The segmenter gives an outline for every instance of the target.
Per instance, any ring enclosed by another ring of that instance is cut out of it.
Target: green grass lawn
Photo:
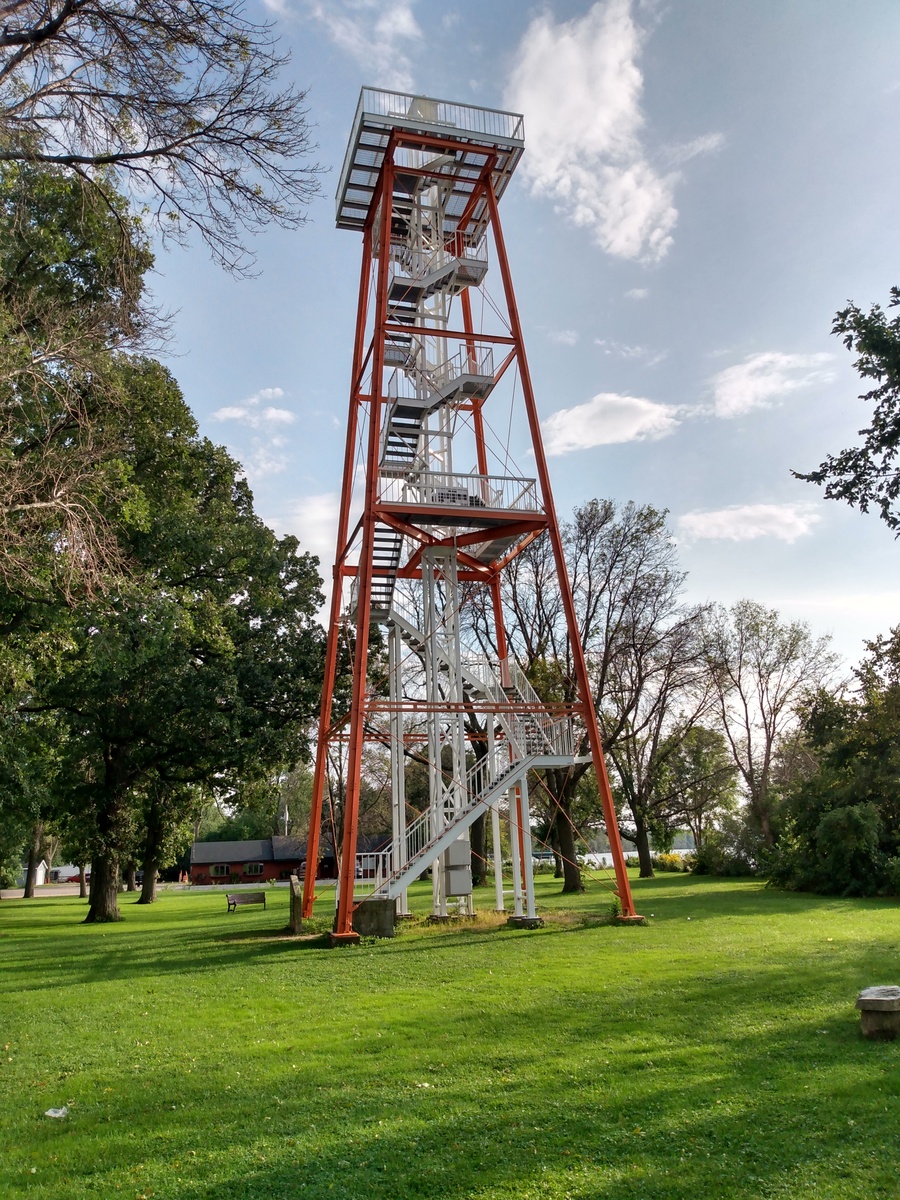
[[[900,906],[888,901],[841,901],[778,893],[755,882],[664,876],[634,885],[639,911],[653,915],[647,928],[619,928],[588,917],[609,910],[609,894],[596,886],[582,898],[561,897],[552,879],[538,880],[539,906],[549,923],[539,932],[513,931],[487,921],[468,927],[407,926],[395,940],[330,951],[320,940],[286,938],[287,892],[269,891],[269,906],[226,914],[224,894],[165,893],[152,908],[123,901],[124,921],[114,926],[81,926],[85,903],[74,898],[0,902],[0,1079],[0,1198],[181,1200],[477,1198],[830,1198],[900,1197],[900,1045],[860,1040],[854,996],[865,985],[900,982]],[[63,1122],[43,1117],[44,1110],[66,1104],[71,1112]],[[491,892],[477,899],[489,911]]]

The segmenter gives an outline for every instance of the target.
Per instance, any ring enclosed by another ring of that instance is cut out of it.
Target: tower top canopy
[[[406,151],[441,159],[439,174],[451,185],[453,195],[447,214],[466,212],[468,198],[486,167],[490,164],[495,194],[500,197],[524,149],[523,115],[410,94],[363,87],[337,190],[336,227],[362,230],[368,218],[386,151],[392,139]]]

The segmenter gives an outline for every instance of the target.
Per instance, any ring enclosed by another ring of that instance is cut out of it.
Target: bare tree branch
[[[249,21],[241,3],[214,3],[203,0],[63,0],[38,0],[2,6],[5,23],[0,31],[0,162],[45,162],[85,173],[101,191],[115,181],[148,209],[166,237],[181,240],[198,231],[218,262],[234,273],[249,273],[253,261],[242,237],[273,222],[290,229],[303,223],[308,203],[317,190],[318,166],[309,162],[312,145],[303,92],[278,86],[277,78],[288,57],[278,51],[271,25]]]

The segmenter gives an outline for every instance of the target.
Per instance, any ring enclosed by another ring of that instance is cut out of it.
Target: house
[[[285,881],[293,874],[301,875],[305,872],[307,841],[290,837],[275,836],[263,839],[238,841],[209,841],[192,843],[190,863],[190,882],[196,884],[211,884],[264,883],[272,881]],[[374,874],[374,856],[390,848],[390,835],[378,835],[358,838],[358,848],[363,878],[370,872]],[[335,853],[330,843],[324,839],[320,843],[317,879],[334,879],[337,874]]]
[[[190,881],[195,884],[211,884],[262,883],[288,879],[293,874],[303,875],[306,863],[306,842],[292,837],[275,836],[270,838],[240,841],[213,841],[193,843],[190,861]],[[318,878],[334,878],[336,874],[335,858],[331,845],[320,846],[319,866],[317,874]]]

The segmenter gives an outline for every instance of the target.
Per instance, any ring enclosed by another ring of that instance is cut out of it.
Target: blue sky
[[[835,637],[838,650],[855,662],[866,638],[888,630],[900,614],[900,549],[878,519],[822,499],[819,489],[791,478],[851,442],[868,417],[850,355],[830,333],[832,314],[850,298],[866,307],[899,282],[900,7],[893,1],[747,0],[558,0],[534,5],[517,0],[273,0],[248,2],[248,13],[272,20],[293,60],[287,74],[305,89],[325,176],[305,228],[289,233],[272,229],[254,241],[260,275],[250,281],[232,281],[205,259],[202,248],[159,253],[154,289],[161,305],[175,313],[171,366],[207,436],[226,444],[245,465],[261,516],[281,532],[294,532],[330,574],[359,267],[360,238],[334,228],[332,200],[361,85],[386,86],[525,113],[525,157],[500,207],[560,512],[597,495],[667,507],[692,598],[730,602],[748,595]]]

